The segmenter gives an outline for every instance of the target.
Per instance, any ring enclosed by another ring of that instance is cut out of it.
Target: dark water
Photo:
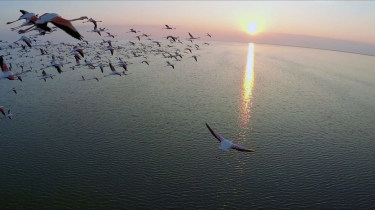
[[[86,78],[103,75],[98,69],[90,70],[86,68],[63,73],[45,82],[37,78],[33,71],[22,82],[4,80],[0,81],[1,94],[0,105],[12,110],[14,120],[0,119],[0,209],[257,209],[375,209],[375,128],[375,80],[375,57],[309,49],[252,44],[213,42],[195,53],[199,55],[197,63],[187,53],[181,61],[170,61],[175,64],[175,69],[165,66],[165,60],[159,56],[150,56],[150,66],[140,63],[142,58],[132,58],[128,75],[107,77],[100,80],[79,81],[83,74]],[[205,122],[229,140],[239,135],[238,144],[255,149],[256,153],[221,152],[217,141],[205,127]],[[17,94],[7,92],[13,87],[20,89]],[[58,74],[51,68],[49,73]],[[104,73],[110,73],[107,66]]]

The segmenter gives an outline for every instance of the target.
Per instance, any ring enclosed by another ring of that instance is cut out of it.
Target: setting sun
[[[255,34],[257,32],[257,28],[258,28],[256,24],[254,23],[250,23],[247,28],[248,33],[253,34]]]

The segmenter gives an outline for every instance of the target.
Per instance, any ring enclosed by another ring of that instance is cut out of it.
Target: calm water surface
[[[175,64],[175,69],[165,66],[165,59],[160,56],[149,56],[150,66],[140,63],[143,58],[132,58],[128,76],[109,76],[100,80],[79,81],[83,74],[86,78],[102,77],[100,70],[84,68],[63,73],[45,82],[36,77],[39,73],[30,72],[22,82],[0,80],[0,105],[12,110],[14,120],[0,119],[0,209],[237,209],[375,209],[375,128],[375,80],[375,57],[319,50],[255,44],[213,42],[193,52],[199,56],[197,62],[188,54],[180,61],[170,61]],[[238,143],[246,147],[255,149],[256,153],[221,152],[217,141],[205,127],[205,122],[229,140],[239,135]],[[13,87],[20,89],[17,95],[10,91]],[[48,73],[58,74],[51,67]],[[107,66],[104,73],[110,73]]]

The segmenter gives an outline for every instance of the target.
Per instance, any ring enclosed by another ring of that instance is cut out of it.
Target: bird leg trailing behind
[[[27,29],[19,30],[18,33],[21,34],[28,32],[32,30],[34,30],[35,27],[39,29],[37,30],[47,31],[45,32],[50,32],[53,30],[47,26],[47,22],[46,24],[35,25],[35,24],[28,28]]]

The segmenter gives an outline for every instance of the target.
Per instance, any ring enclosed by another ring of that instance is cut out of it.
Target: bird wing
[[[115,70],[114,66],[110,63],[109,64],[111,71],[115,71]]]
[[[55,67],[59,74],[60,72],[60,75],[62,71],[60,67],[59,66],[55,66]]]
[[[83,57],[84,57],[84,54],[82,49],[79,49],[77,50],[79,54]]]
[[[233,149],[235,149],[239,151],[246,152],[254,152],[256,151],[252,149],[248,149],[239,145],[235,144],[232,144],[231,147]]]
[[[213,136],[221,142],[224,140],[225,140],[221,135],[212,129],[210,127],[206,122],[207,129],[208,128]]]
[[[194,38],[189,31],[188,33],[191,38]]]
[[[47,26],[48,23],[47,22],[42,24],[37,24],[37,27],[45,31],[46,31],[50,32],[51,30],[52,29]]]
[[[32,47],[30,42],[26,40],[23,41],[31,48]]]
[[[28,12],[24,10],[20,10],[20,11],[23,15],[28,13]]]
[[[2,56],[0,56],[0,67],[1,65],[2,72],[6,72],[10,70],[9,69],[4,60]]]
[[[63,30],[70,35],[75,38],[79,40],[82,40],[83,38],[79,33],[74,27],[69,20],[67,20],[61,17],[58,16],[54,18],[53,19],[51,22],[52,23],[57,27]]]

